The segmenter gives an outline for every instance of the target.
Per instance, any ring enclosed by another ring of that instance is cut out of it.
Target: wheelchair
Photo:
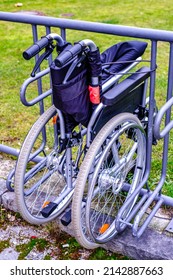
[[[83,246],[90,249],[94,248],[110,240],[117,234],[125,229],[129,222],[136,203],[139,199],[139,193],[134,193],[142,181],[145,172],[146,160],[146,140],[148,128],[148,107],[147,92],[151,71],[150,67],[144,66],[134,72],[130,71],[141,62],[141,58],[147,46],[146,42],[132,41],[119,43],[111,47],[101,54],[95,43],[87,38],[73,45],[65,41],[58,34],[52,33],[43,37],[23,53],[25,59],[30,59],[45,49],[44,53],[40,56],[31,74],[32,78],[38,75],[37,70],[44,59],[48,58],[55,48],[58,54],[50,66],[52,86],[53,105],[38,118],[31,128],[24,141],[19,154],[15,170],[14,187],[18,209],[23,218],[29,223],[38,225],[49,222],[69,210],[74,232],[77,240]],[[130,201],[122,214],[117,226],[117,217],[120,210],[126,201]],[[133,200],[129,200],[133,193]]]

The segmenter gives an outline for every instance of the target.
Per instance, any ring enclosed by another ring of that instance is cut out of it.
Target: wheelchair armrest
[[[117,85],[116,85],[112,88],[103,94],[105,95],[102,96],[102,100],[101,100],[104,105],[111,106],[121,99],[125,97],[130,91],[139,85],[147,79],[150,75],[151,71],[149,67],[142,67],[140,69]]]

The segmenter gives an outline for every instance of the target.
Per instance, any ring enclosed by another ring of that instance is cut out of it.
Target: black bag
[[[76,125],[80,123],[85,126],[87,126],[89,120],[91,115],[91,105],[89,100],[88,87],[87,60],[85,56],[84,56],[76,60],[75,59],[71,62],[60,68],[56,66],[56,60],[52,62],[50,69],[51,71],[52,86],[53,96],[53,102],[56,108],[60,109],[64,113],[65,119],[68,119],[68,124],[66,124],[66,132],[70,132]],[[68,69],[72,69],[71,73]]]
[[[53,74],[55,70],[57,75],[56,67],[55,69],[51,70],[52,79],[53,95],[53,102],[55,106],[63,112],[72,115],[76,121],[85,125],[87,124],[88,119],[89,115],[88,111],[90,106],[89,102],[88,87],[87,74],[87,70],[85,69],[80,70],[80,72],[76,74],[73,78],[69,80],[64,84],[63,83],[57,84],[56,81],[56,75]]]

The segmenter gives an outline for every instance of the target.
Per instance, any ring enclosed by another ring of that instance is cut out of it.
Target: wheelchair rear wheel
[[[100,131],[96,136],[87,153],[81,166],[77,179],[73,196],[72,209],[72,216],[73,226],[77,240],[83,246],[87,248],[92,249],[96,247],[100,244],[108,241],[118,233],[116,229],[116,219],[118,212],[123,204],[134,191],[141,181],[145,170],[146,148],[145,134],[141,124],[137,117],[129,113],[122,113],[112,118]],[[131,212],[138,196],[136,196],[134,200],[123,213],[124,222]],[[124,229],[126,225],[123,223],[120,227]]]
[[[56,120],[57,112],[54,106],[51,106],[48,110],[43,113],[34,124],[30,130],[22,146],[17,163],[14,182],[17,206],[20,213],[25,220],[32,224],[42,224],[50,221],[56,218],[65,209],[72,199],[74,184],[78,171],[79,162],[83,153],[83,137],[76,139],[75,145],[70,147],[67,145],[60,153],[59,148],[59,134],[58,130],[59,128]],[[43,138],[43,134],[45,134],[44,141]]]

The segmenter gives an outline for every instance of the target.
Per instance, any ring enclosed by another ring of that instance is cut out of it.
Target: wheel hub
[[[47,158],[47,162],[46,165],[49,170],[52,170],[56,168],[56,170],[59,165],[59,161],[60,163],[59,157],[58,157],[56,152],[52,152]]]
[[[122,176],[119,175],[121,174],[117,174],[115,177],[111,174],[110,174],[108,170],[103,170],[99,177],[98,183],[100,191],[104,193],[107,190],[111,188],[112,188],[112,192],[115,194],[119,192],[123,185],[124,180],[123,180]]]

